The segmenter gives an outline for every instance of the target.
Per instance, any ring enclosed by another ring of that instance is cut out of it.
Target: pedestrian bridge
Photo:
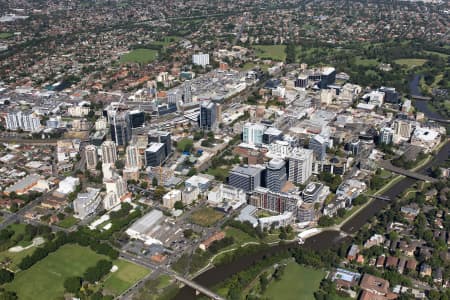
[[[176,280],[190,287],[196,291],[198,293],[200,293],[210,298],[210,299],[221,300],[226,300],[226,299],[218,295],[206,288],[198,284],[193,281],[187,279],[183,277],[176,275],[174,276]]]
[[[437,179],[431,177],[423,174],[397,167],[392,165],[390,161],[386,160],[382,160],[378,162],[379,166],[389,171],[415,179],[424,181],[429,182],[437,182]]]

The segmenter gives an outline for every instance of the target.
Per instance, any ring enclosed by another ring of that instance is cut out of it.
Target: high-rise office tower
[[[192,102],[192,92],[191,83],[188,81],[186,81],[183,86],[183,94],[182,99],[183,97],[183,103],[187,104]]]
[[[85,148],[84,152],[86,163],[86,168],[89,170],[95,170],[98,162],[97,148],[93,145],[87,145]]]
[[[287,179],[286,168],[286,164],[284,160],[279,158],[274,158],[267,164],[266,177],[266,185],[269,190],[276,192],[280,192],[285,184]]]
[[[198,124],[201,130],[212,130],[216,128],[216,114],[217,112],[215,103],[211,102],[204,102],[200,104],[200,112],[198,118]]]
[[[261,179],[263,168],[261,168],[250,166],[243,167],[241,166],[237,166],[231,170],[229,174],[228,181],[229,185],[242,189],[247,192],[253,191],[257,187],[261,186]]]
[[[248,122],[244,125],[243,130],[243,142],[250,145],[261,145],[263,142],[263,135],[266,128],[265,126],[261,124],[257,124]]]
[[[145,151],[145,162],[147,167],[150,166],[154,167],[159,166],[161,165],[166,157],[165,154],[165,145],[162,143],[151,143],[147,149]]]
[[[312,174],[313,151],[309,149],[296,149],[292,154],[288,156],[289,164],[289,172],[288,176],[289,180],[295,183],[299,184],[303,184],[309,179]]]
[[[142,164],[141,163],[141,159],[139,153],[138,147],[135,145],[128,145],[126,149],[126,165],[125,163],[126,168],[140,168]]]
[[[321,135],[315,135],[310,139],[309,144],[309,149],[313,150],[315,155],[316,155],[317,160],[323,161],[326,157],[326,150],[328,142],[326,138]]]
[[[132,110],[134,111],[130,111],[129,116],[130,120],[131,128],[136,128],[143,127],[145,124],[145,114],[143,111],[137,110]]]
[[[111,133],[111,139],[119,146],[124,146],[130,141],[132,136],[130,118],[128,112],[124,111],[120,111],[114,110],[116,111],[109,111],[108,114]]]
[[[381,129],[380,136],[380,143],[385,144],[391,144],[393,141],[393,136],[394,132],[392,128],[388,127],[385,127]]]
[[[151,143],[163,143],[164,145],[165,157],[166,157],[170,154],[172,150],[172,146],[171,133],[167,131],[151,130],[150,130],[148,134],[148,142]]]
[[[102,160],[103,164],[114,164],[117,160],[117,153],[116,144],[112,141],[106,141],[104,142],[103,142],[101,147],[102,155]]]

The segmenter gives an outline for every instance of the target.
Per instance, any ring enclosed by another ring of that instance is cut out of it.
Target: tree
[[[79,292],[80,289],[82,285],[82,279],[79,277],[68,277],[64,282],[64,287],[67,292],[76,294],[75,293]]]
[[[115,165],[116,169],[120,170],[124,168],[124,164],[122,160],[117,160],[115,163]]]
[[[338,217],[342,218],[344,217],[346,212],[345,208],[339,208],[337,211],[337,213]]]
[[[176,201],[174,204],[174,208],[178,210],[182,210],[184,207],[183,203],[181,202],[183,201]]]
[[[14,278],[14,273],[11,272],[5,269],[0,269],[0,284],[5,284],[3,283],[11,282]]]
[[[193,236],[194,231],[191,229],[187,229],[183,231],[183,234],[185,238],[189,238]]]
[[[154,187],[158,186],[158,179],[155,177],[153,177],[152,182],[152,186]]]

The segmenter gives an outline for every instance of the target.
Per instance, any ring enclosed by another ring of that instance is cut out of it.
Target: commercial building
[[[182,99],[184,104],[188,104],[192,103],[192,89],[190,81],[186,81],[183,86],[183,92]]]
[[[301,149],[299,148],[294,151],[287,157],[289,162],[289,168],[288,179],[293,182],[299,184],[305,184],[312,174],[313,151],[308,149]]]
[[[263,135],[266,127],[264,125],[260,124],[250,123],[246,123],[243,128],[243,142],[250,145],[258,145],[256,146],[262,145],[263,141]]]
[[[435,130],[426,128],[417,127],[414,131],[412,136],[411,139],[411,144],[417,146],[423,147],[424,148],[426,153],[431,152],[434,148],[440,142],[441,138],[441,136],[439,132]]]
[[[199,190],[197,187],[189,186],[190,187],[185,187],[185,188],[182,192],[182,203],[185,205],[189,205],[198,200]]]
[[[400,97],[398,92],[396,92],[396,89],[391,87],[382,87],[378,90],[386,95],[384,97],[385,102],[394,104],[398,104],[400,100]]]
[[[59,186],[56,192],[63,195],[67,195],[75,191],[77,186],[80,184],[80,180],[78,177],[74,177],[68,176],[70,177],[67,177],[63,180],[59,182]]]
[[[41,179],[41,176],[36,174],[31,174],[21,179],[14,184],[8,187],[4,190],[4,194],[8,195],[14,192],[19,195],[25,194],[29,192],[29,191],[33,189],[43,190],[47,190],[49,189],[48,184],[45,180]]]
[[[86,164],[86,168],[89,170],[95,170],[98,162],[97,147],[93,145],[87,145],[85,148],[84,152]]]
[[[302,193],[303,201],[306,203],[314,203],[320,200],[323,189],[324,191],[324,186],[322,183],[314,182],[310,182],[305,188]]]
[[[143,111],[137,110],[133,110],[129,112],[129,116],[131,128],[136,128],[143,127],[145,124],[145,114]]]
[[[188,187],[194,187],[198,188],[201,192],[205,192],[206,191],[210,188],[212,180],[215,178],[205,174],[200,174],[198,175],[194,175],[186,180],[185,182],[185,186]]]
[[[258,223],[261,229],[268,228],[272,228],[272,226],[276,228],[283,227],[287,226],[291,224],[295,221],[295,217],[292,211],[286,211],[285,212],[279,215],[260,218],[258,219]]]
[[[141,156],[140,156],[138,147],[135,145],[128,145],[126,149],[126,160],[125,167],[128,168],[141,168],[142,164],[142,161]]]
[[[172,151],[172,146],[171,133],[167,131],[152,130],[148,132],[148,142],[151,143],[162,143],[164,144],[164,148],[165,156],[169,156]]]
[[[127,182],[119,175],[115,174],[110,178],[103,181],[106,187],[106,191],[107,195],[103,201],[104,207],[107,211],[119,204],[124,196],[128,193],[127,188]]]
[[[203,130],[212,130],[216,128],[216,124],[217,114],[216,103],[212,102],[205,101],[200,104],[200,112],[198,118],[198,124],[200,129]]]
[[[199,54],[194,54],[192,57],[192,61],[194,65],[199,65],[203,67],[205,67],[210,64],[210,59],[209,54],[197,53]]]
[[[287,180],[286,168],[286,164],[284,160],[279,158],[274,158],[267,164],[266,175],[266,187],[270,190],[276,192],[280,192],[285,184]]]
[[[15,131],[20,129],[27,132],[37,132],[41,130],[40,118],[33,113],[24,113],[19,111],[17,112],[12,112],[7,114],[5,118],[6,124],[6,129],[10,130]]]
[[[100,189],[91,188],[87,188],[87,191],[84,193],[79,193],[76,198],[73,202],[73,206],[75,214],[75,217],[83,219],[92,214],[93,214],[101,202]]]
[[[112,141],[106,141],[104,142],[103,142],[101,147],[102,157],[102,163],[107,164],[114,164],[117,160],[117,153],[116,144]]]
[[[145,151],[145,163],[147,167],[152,166],[150,167],[161,166],[164,161],[166,157],[165,154],[165,144],[161,143],[151,143],[147,149]]]
[[[249,200],[249,204],[254,206],[260,208],[268,210],[282,214],[286,211],[292,212],[296,214],[298,208],[303,202],[300,196],[296,193],[281,193],[273,192],[266,188],[258,187],[252,192]]]
[[[132,238],[140,240],[148,244],[162,244],[160,241],[152,237],[155,232],[158,228],[160,224],[164,221],[164,217],[163,213],[159,210],[154,209],[145,215],[130,226],[125,232]]]
[[[68,114],[73,117],[84,117],[88,115],[90,110],[90,108],[86,106],[80,105],[76,105],[68,108]]]
[[[263,144],[268,145],[282,139],[282,131],[274,127],[270,127],[264,131],[262,140]]]
[[[174,206],[175,202],[183,200],[182,199],[182,194],[180,190],[174,189],[165,194],[162,199],[163,201],[163,206],[170,209],[174,208]]]
[[[313,150],[315,155],[316,155],[316,159],[321,161],[325,159],[326,157],[326,151],[329,141],[328,139],[321,135],[315,135],[310,139],[309,144],[309,149]]]
[[[130,117],[128,112],[124,111],[112,110],[113,111],[108,111],[109,125],[110,123],[111,139],[119,146],[125,146],[131,139],[132,135]]]
[[[392,128],[389,127],[385,127],[381,129],[380,136],[380,143],[385,144],[390,144],[393,142],[393,138],[394,132]]]
[[[268,147],[269,152],[268,152],[267,156],[272,157],[279,157],[284,159],[285,158],[292,153],[293,148],[289,142],[287,141],[276,140],[275,142],[271,143]]]
[[[207,200],[209,204],[227,211],[230,209],[236,209],[245,204],[246,204],[246,192],[242,189],[231,186],[230,185],[220,184],[211,190],[208,194],[208,200]]]
[[[247,192],[253,191],[257,187],[261,186],[261,179],[263,168],[259,167],[249,166],[236,166],[231,170],[229,174],[228,181],[229,185],[242,189]]]

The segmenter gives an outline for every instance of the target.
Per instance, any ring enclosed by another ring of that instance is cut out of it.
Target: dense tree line
[[[253,237],[262,239],[266,237],[267,233],[263,231],[258,227],[255,228],[249,221],[242,222],[234,220],[230,220],[225,224],[227,225],[238,229],[244,232]]]

